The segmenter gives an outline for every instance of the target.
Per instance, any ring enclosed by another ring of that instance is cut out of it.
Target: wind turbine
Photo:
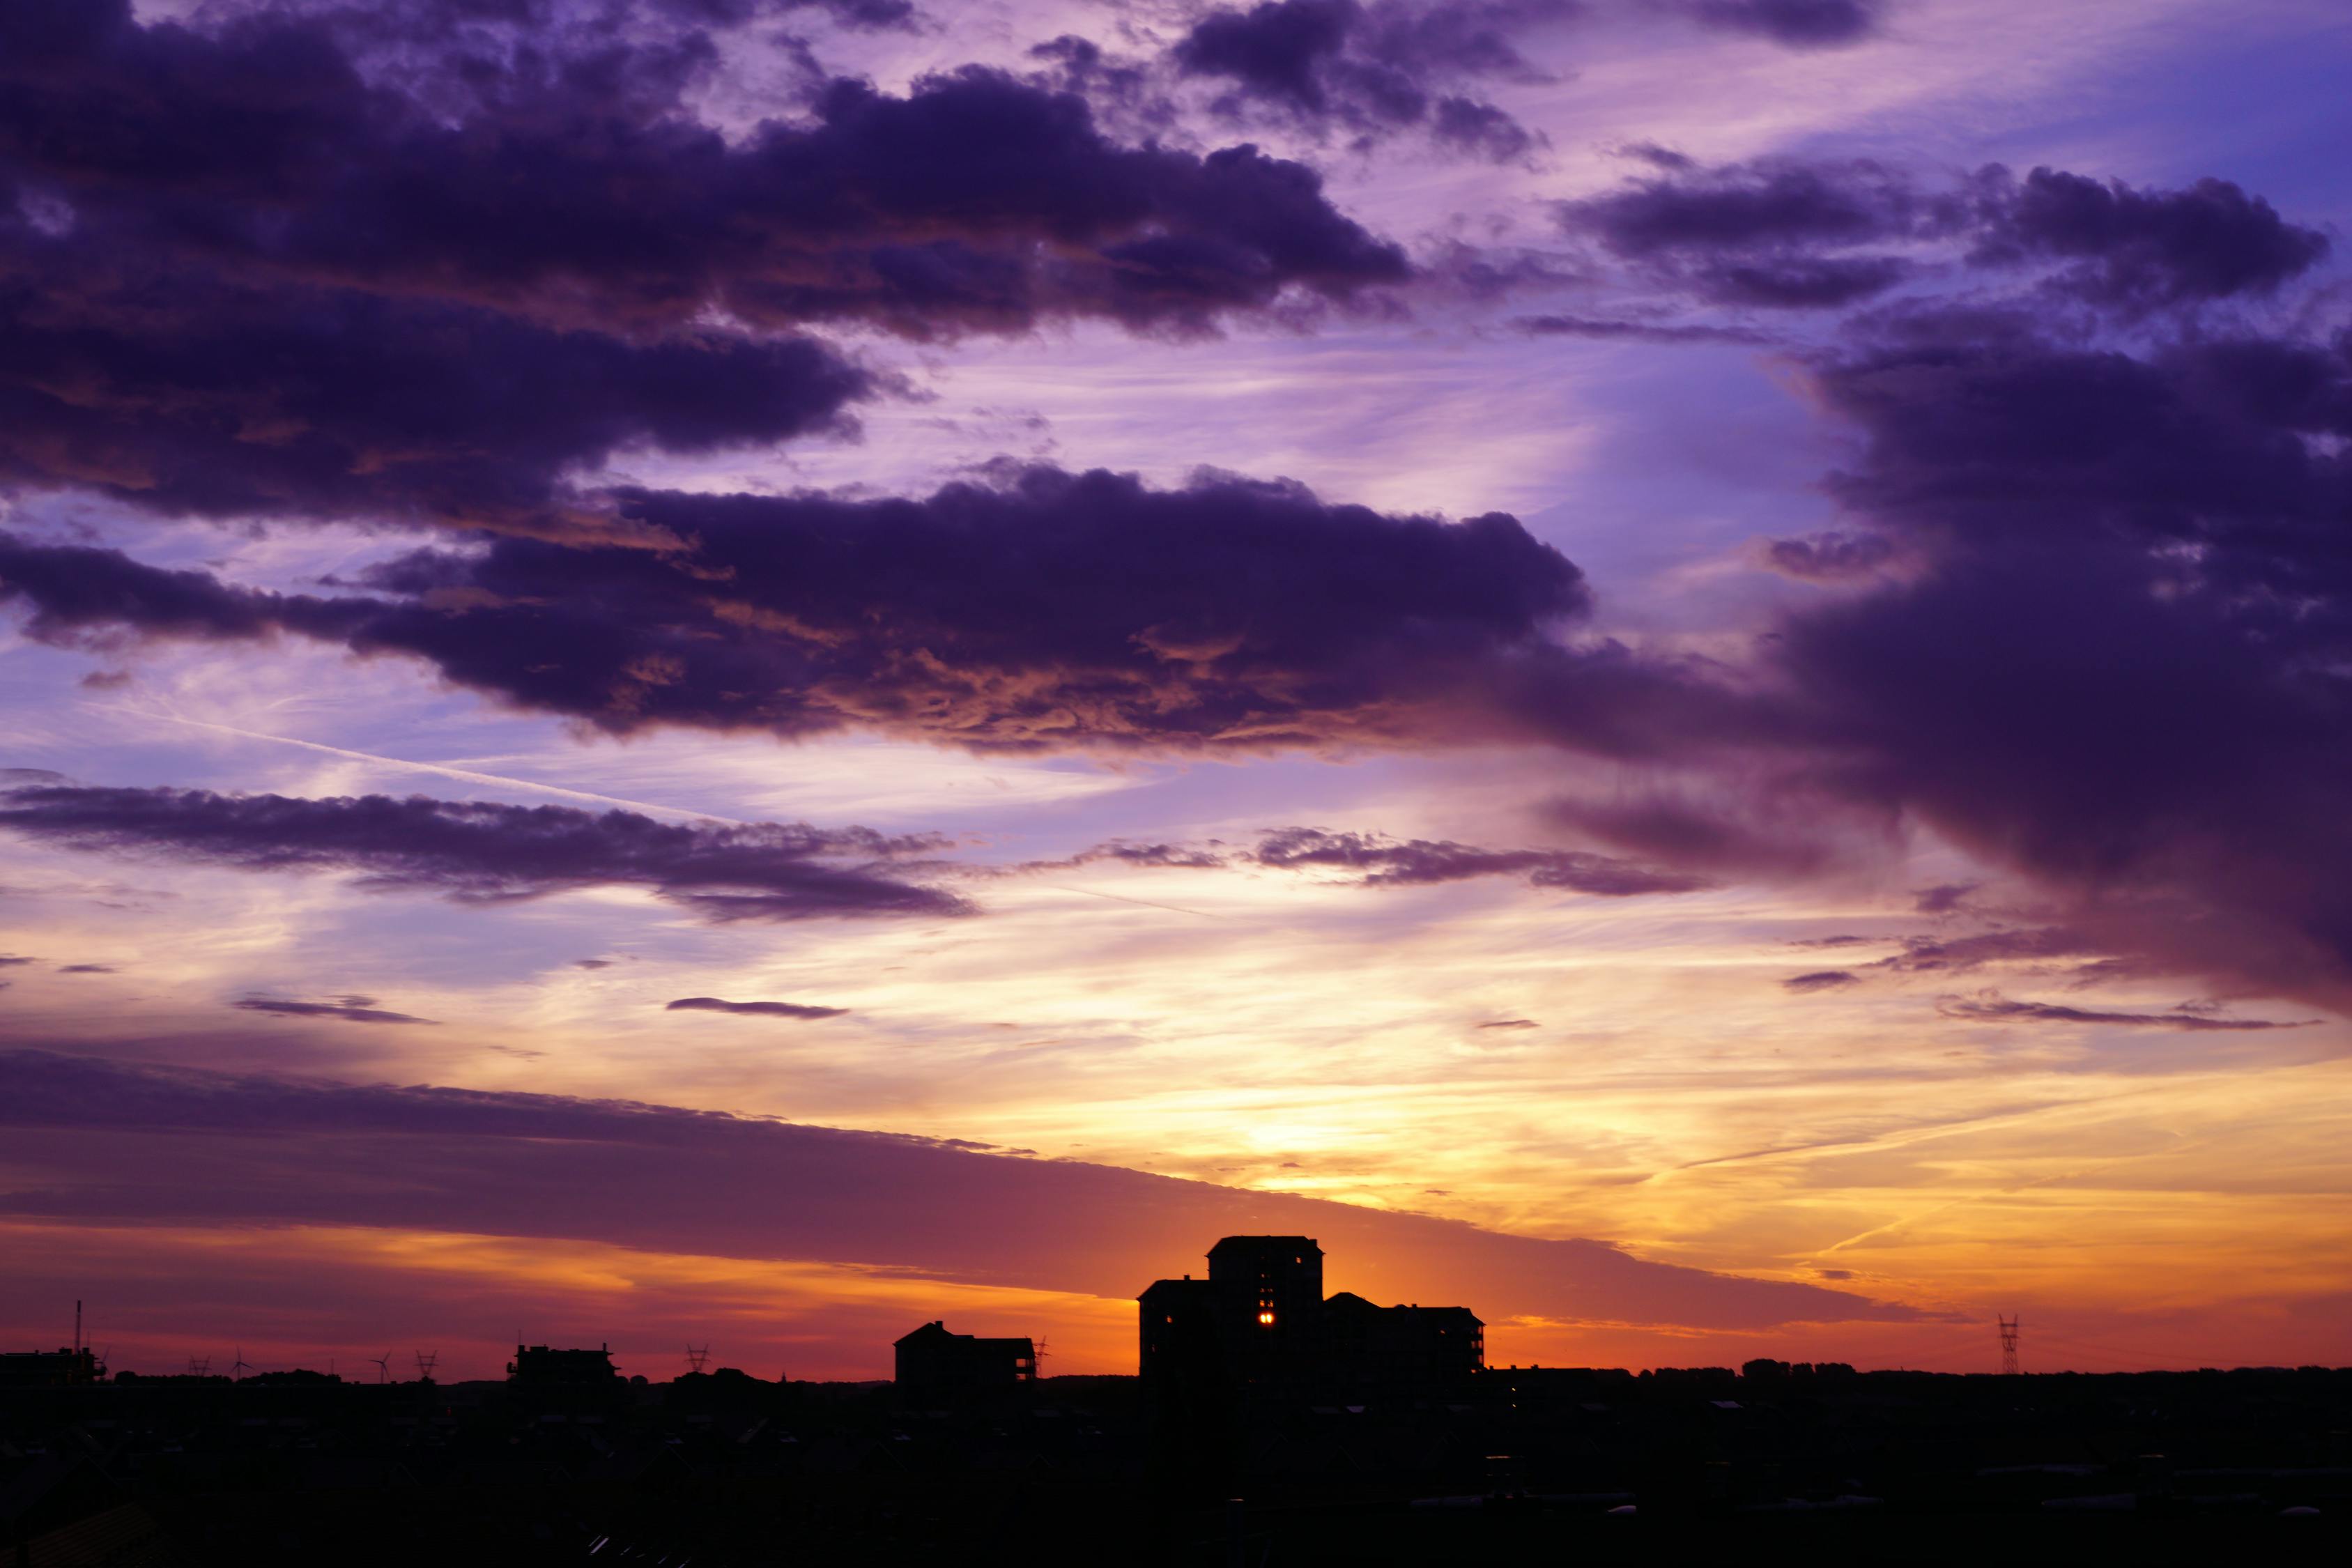
[[[236,1350],[232,1370],[233,1380],[241,1381],[243,1373],[248,1370],[255,1370],[251,1363],[246,1363],[242,1357],[241,1345]]]
[[[386,1352],[383,1356],[373,1358],[362,1358],[370,1361],[379,1368],[379,1385],[388,1382],[388,1363],[393,1352]]]

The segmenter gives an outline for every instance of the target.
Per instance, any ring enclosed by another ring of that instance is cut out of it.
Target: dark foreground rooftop
[[[1776,1371],[1750,1373],[1494,1370],[1453,1385],[1360,1399],[1273,1399],[1223,1412],[1214,1426],[1171,1417],[1134,1379],[1067,1377],[952,1397],[880,1384],[772,1384],[725,1372],[663,1384],[560,1386],[153,1379],[0,1393],[0,1563],[900,1562],[1015,1546],[1024,1560],[1163,1563],[1717,1562],[1785,1551],[1835,1561],[2096,1558],[2139,1563],[2352,1562],[2352,1369],[2008,1377]]]

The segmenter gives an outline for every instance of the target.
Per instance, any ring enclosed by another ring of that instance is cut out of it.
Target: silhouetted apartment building
[[[1360,1380],[1375,1384],[1423,1383],[1464,1377],[1483,1369],[1483,1323],[1469,1309],[1461,1307],[1425,1307],[1415,1304],[1383,1308],[1350,1292],[1340,1292],[1324,1302],[1322,1329],[1327,1358],[1335,1365],[1351,1369]]]
[[[957,1390],[1010,1387],[1035,1379],[1036,1357],[1033,1340],[1026,1337],[987,1338],[950,1332],[937,1320],[919,1327],[895,1342],[895,1380],[898,1384],[932,1390]]]
[[[1275,1386],[1322,1382],[1361,1387],[1440,1382],[1468,1375],[1483,1367],[1483,1322],[1465,1307],[1381,1307],[1351,1292],[1323,1298],[1323,1251],[1314,1238],[1295,1236],[1225,1237],[1210,1250],[1208,1278],[1158,1280],[1139,1296],[1139,1373],[1152,1385],[1231,1384]]]
[[[514,1361],[506,1368],[510,1382],[536,1385],[602,1385],[616,1381],[619,1375],[613,1364],[608,1343],[596,1349],[554,1349],[546,1345],[528,1346],[519,1344]]]

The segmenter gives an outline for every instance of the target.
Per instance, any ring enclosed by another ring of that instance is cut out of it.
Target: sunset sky
[[[0,1348],[64,1343],[77,1297],[118,1369],[315,1365],[436,1349],[442,1376],[496,1375],[515,1341],[611,1344],[623,1372],[673,1376],[689,1342],[762,1378],[887,1376],[890,1341],[920,1321],[1047,1340],[1046,1373],[1133,1371],[1135,1293],[1240,1231],[1320,1237],[1332,1289],[1478,1310],[1492,1363],[1657,1366],[1778,1358],[1990,1372],[1996,1313],[2021,1315],[2028,1371],[2352,1361],[2352,12],[2317,0],[0,0]]]

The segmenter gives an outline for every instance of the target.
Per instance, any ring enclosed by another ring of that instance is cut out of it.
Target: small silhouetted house
[[[895,1342],[895,1378],[898,1384],[936,1391],[1010,1387],[1034,1380],[1037,1372],[1034,1342],[1028,1337],[985,1338],[950,1332],[938,1320],[923,1325]]]
[[[514,1361],[507,1367],[509,1382],[532,1385],[600,1385],[616,1382],[619,1375],[612,1363],[609,1344],[594,1349],[554,1349],[546,1345],[526,1346],[519,1344]]]

